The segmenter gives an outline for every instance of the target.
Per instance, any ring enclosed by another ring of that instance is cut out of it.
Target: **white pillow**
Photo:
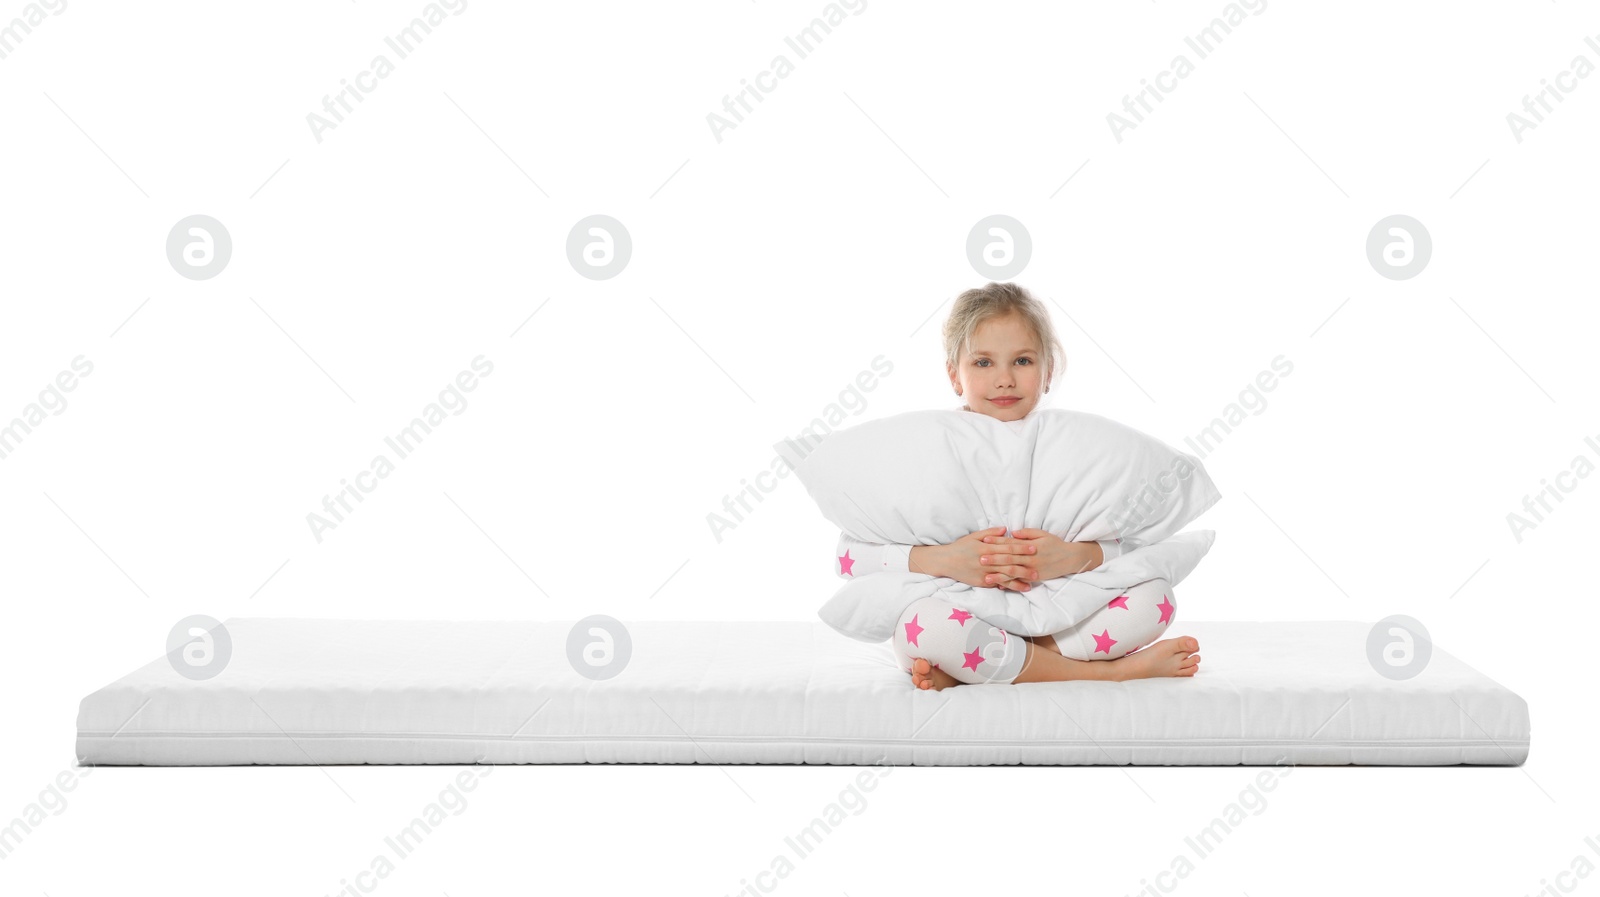
[[[912,601],[938,591],[966,604],[974,614],[1031,636],[1065,630],[1127,587],[1158,576],[1175,585],[1203,558],[1215,535],[1209,531],[1176,535],[1221,497],[1198,460],[1134,429],[1098,415],[1061,409],[1040,409],[1025,418],[1020,429],[978,412],[935,410],[910,412],[866,422],[800,443],[790,440],[776,445],[828,520],[855,538],[879,543],[946,544],[973,532],[995,526],[1041,528],[1069,541],[1119,539],[1141,546],[1091,571],[1044,582],[1027,593],[968,586],[953,580],[917,574],[874,574],[846,583],[820,613],[823,619],[845,634],[868,641],[888,639],[901,610]]]

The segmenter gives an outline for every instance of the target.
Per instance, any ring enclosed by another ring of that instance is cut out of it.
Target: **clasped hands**
[[[1096,542],[1067,542],[1045,530],[1026,528],[1013,530],[1010,537],[1003,535],[1006,527],[998,526],[972,533],[946,545],[912,546],[909,569],[914,572],[951,578],[975,587],[994,587],[1017,591],[1028,591],[1033,583],[1082,572],[1099,566],[1104,557]]]

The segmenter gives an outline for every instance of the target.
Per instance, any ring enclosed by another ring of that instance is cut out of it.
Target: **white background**
[[[953,296],[986,280],[966,259],[967,231],[991,213],[1017,217],[1032,234],[1033,258],[1016,280],[1047,300],[1070,359],[1050,406],[1096,411],[1183,447],[1281,354],[1294,370],[1204,461],[1225,497],[1201,522],[1219,533],[1210,557],[1182,587],[1188,620],[1421,619],[1438,644],[1530,701],[1535,741],[1524,768],[1299,768],[1176,889],[1186,893],[1534,893],[1600,836],[1592,805],[1593,557],[1600,478],[1587,478],[1519,542],[1505,519],[1600,438],[1594,270],[1598,77],[1588,77],[1518,143],[1505,118],[1600,38],[1600,14],[1575,2],[1268,4],[1201,61],[1187,45],[1224,3],[867,3],[802,61],[785,45],[825,4],[736,0],[691,4],[468,4],[401,61],[386,45],[423,3],[117,4],[73,1],[0,59],[0,424],[19,414],[78,355],[94,369],[0,464],[5,738],[0,743],[0,820],[10,820],[73,763],[74,718],[80,698],[160,654],[170,626],[188,614],[376,618],[810,619],[834,589],[834,532],[791,478],[717,539],[707,520],[881,355],[894,365],[847,422],[954,404],[937,332]],[[853,768],[500,767],[376,892],[464,896],[553,890],[734,894],[856,777]],[[0,863],[0,891],[57,896],[121,892],[142,881],[174,894],[333,894],[454,778],[455,768],[96,769]],[[1133,895],[1254,780],[1255,768],[898,769],[778,890],[820,894],[1044,888]],[[495,368],[454,415],[319,544],[305,519],[481,353]],[[1412,280],[1380,278],[1363,250],[1371,226],[1389,214],[1414,215],[1432,232],[1433,260]],[[163,252],[169,229],[193,213],[217,217],[233,236],[232,262],[211,280],[180,278]],[[590,214],[614,215],[632,233],[633,259],[611,280],[583,279],[566,260],[567,231]],[[1119,144],[1105,118],[1183,52],[1196,68]],[[305,119],[382,52],[396,67],[320,144]],[[783,52],[796,70],[718,143],[706,117]]]

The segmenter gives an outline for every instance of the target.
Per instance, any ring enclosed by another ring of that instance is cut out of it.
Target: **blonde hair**
[[[1025,326],[1032,331],[1047,359],[1046,393],[1057,371],[1064,370],[1066,365],[1065,354],[1055,332],[1047,309],[1023,287],[1012,283],[991,282],[982,287],[966,290],[957,297],[942,330],[947,363],[951,370],[959,370],[961,355],[971,347],[971,340],[977,328],[986,321],[1015,314],[1020,316]]]

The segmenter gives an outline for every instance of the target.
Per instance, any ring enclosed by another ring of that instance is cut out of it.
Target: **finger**
[[[1026,546],[1036,545],[1036,539],[1030,538],[994,537],[985,537],[982,541],[989,544]]]
[[[1012,580],[1031,581],[1036,579],[1036,572],[1027,567],[1017,566],[1008,566],[985,574],[985,581],[992,584],[1001,583]]]
[[[987,554],[979,556],[979,564],[982,566],[998,566],[1009,565],[1012,561],[1012,556],[1008,554]]]
[[[1030,543],[1004,543],[989,548],[989,554],[980,557],[988,557],[996,555],[1003,556],[1029,556],[1037,554],[1038,547]],[[988,562],[980,559],[980,564]]]

